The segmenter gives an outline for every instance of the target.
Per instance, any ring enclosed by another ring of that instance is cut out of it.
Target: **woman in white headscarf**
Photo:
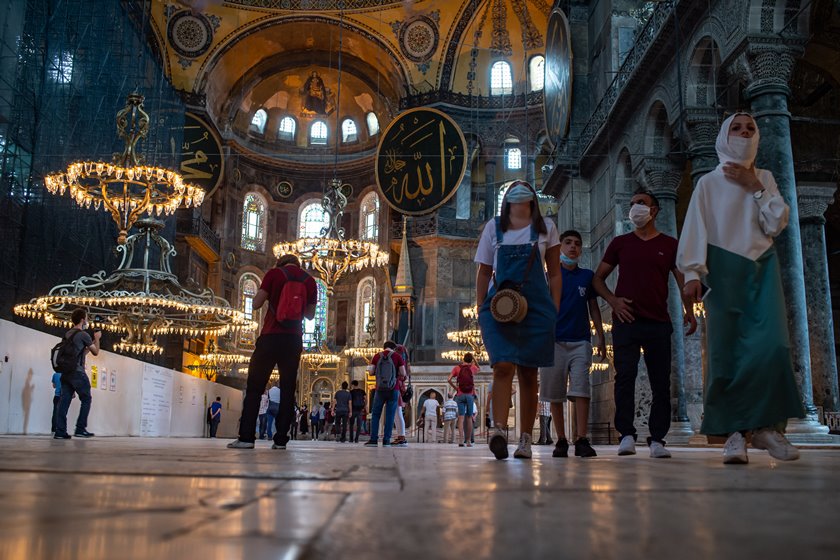
[[[778,460],[796,460],[800,455],[781,433],[788,418],[805,416],[794,375],[779,263],[773,240],[788,224],[789,208],[780,194],[772,173],[755,167],[759,138],[757,123],[748,113],[736,113],[725,120],[717,138],[716,147],[720,163],[714,170],[700,178],[691,199],[679,243],[677,265],[685,276],[684,293],[696,302],[704,299],[707,319],[707,355],[702,434],[728,436],[724,451],[724,464],[743,464],[748,462],[745,433],[752,431],[752,447],[765,450]]]

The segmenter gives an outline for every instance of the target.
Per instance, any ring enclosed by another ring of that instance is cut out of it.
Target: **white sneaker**
[[[618,449],[618,456],[632,455],[636,455],[636,442],[634,437],[630,435],[621,437]]]
[[[650,444],[650,458],[671,458],[671,454],[665,447],[661,442],[651,441]]]
[[[520,437],[519,443],[514,453],[514,458],[528,459],[532,459],[531,442],[532,436],[526,433],[522,433]]]
[[[791,461],[799,459],[800,453],[780,432],[767,428],[763,428],[753,432],[752,437],[752,446],[757,449],[762,449],[767,450],[770,455],[775,458],[782,461]]]
[[[730,435],[725,444],[723,455],[724,459],[723,464],[748,464],[748,456],[746,448],[746,440],[740,432],[735,432]]]
[[[226,448],[239,449],[254,449],[255,445],[253,442],[243,442],[238,439],[234,441],[227,444]]]

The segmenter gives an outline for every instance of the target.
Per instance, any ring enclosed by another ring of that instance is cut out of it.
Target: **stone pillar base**
[[[808,416],[804,419],[792,419],[788,421],[785,433],[785,435],[790,442],[795,444],[822,443],[833,443],[837,441],[838,437],[829,434],[829,428],[819,423],[815,416]]]
[[[679,445],[685,445],[690,443],[690,438],[695,434],[689,421],[681,422],[675,421],[671,423],[669,431],[666,437],[668,444]]]

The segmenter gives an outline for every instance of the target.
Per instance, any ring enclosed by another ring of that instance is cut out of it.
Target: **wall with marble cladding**
[[[50,435],[53,391],[51,383],[52,372],[48,359],[49,350],[59,341],[56,336],[24,327],[4,320],[0,320],[0,434]],[[103,351],[97,356],[87,356],[88,375],[95,366],[99,375],[104,371],[108,375],[101,378],[107,383],[103,389],[101,380],[92,391],[92,404],[88,427],[90,431],[103,436],[141,436],[143,373],[148,364],[136,359]],[[206,407],[218,396],[222,397],[223,411],[218,437],[236,437],[243,395],[241,391],[191,376],[180,372],[159,367],[158,371],[171,373],[171,403],[168,427],[160,436],[199,437],[204,436]],[[68,427],[73,428],[79,409],[79,399],[74,398],[68,416]],[[115,383],[111,383],[112,371]]]

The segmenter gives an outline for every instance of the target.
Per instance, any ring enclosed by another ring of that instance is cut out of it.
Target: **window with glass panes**
[[[243,211],[243,217],[241,243],[241,248],[253,251],[264,251],[265,247],[266,217],[266,205],[264,199],[255,193],[250,193],[244,198]]]
[[[378,198],[375,192],[369,192],[362,200],[360,207],[360,239],[370,241],[377,241],[378,237],[378,219],[379,207]]]
[[[317,293],[318,299],[315,312],[313,319],[305,319],[303,326],[303,345],[305,349],[314,349],[316,345],[316,331],[320,331],[321,341],[326,343],[328,298],[326,285],[321,279],[316,279]]]
[[[298,238],[314,238],[321,237],[323,229],[329,227],[329,219],[327,214],[324,210],[320,200],[313,200],[304,204],[301,208],[299,215],[299,223]]]

